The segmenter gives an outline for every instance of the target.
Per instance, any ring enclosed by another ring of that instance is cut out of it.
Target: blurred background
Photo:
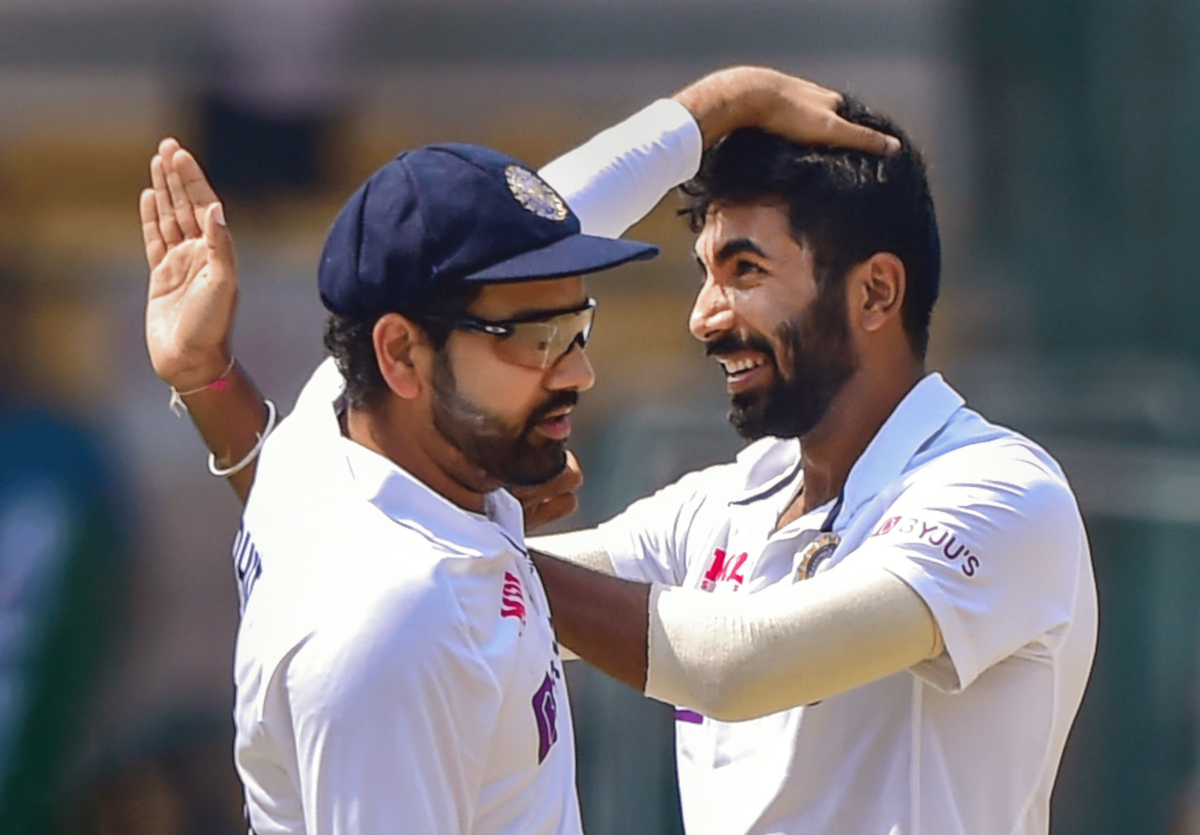
[[[1075,484],[1091,533],[1103,614],[1096,668],[1062,768],[1053,814],[1056,834],[1200,833],[1200,783],[1194,775],[1200,724],[1200,327],[1200,273],[1192,250],[1200,237],[1200,3],[1184,0],[576,0],[0,0],[0,833],[211,835],[245,832],[230,750],[231,659],[238,607],[228,553],[239,509],[224,484],[210,477],[188,421],[174,418],[144,353],[141,322],[145,274],[135,202],[158,138],[173,134],[195,150],[225,197],[242,264],[243,298],[235,350],[266,392],[288,405],[321,355],[314,266],[329,221],[359,181],[402,148],[444,139],[489,143],[537,165],[707,71],[736,62],[766,63],[857,94],[904,125],[927,154],[947,249],[943,299],[935,316],[931,361],[987,416],[1031,434],[1059,457]],[[688,235],[670,197],[634,233],[663,245],[664,257],[593,282],[601,323],[590,351],[600,380],[578,415],[578,450],[589,477],[576,523],[594,523],[692,467],[727,458],[739,445],[725,423],[722,379],[685,330],[695,282]],[[586,667],[570,670],[585,822],[589,835],[679,833],[669,714]]]

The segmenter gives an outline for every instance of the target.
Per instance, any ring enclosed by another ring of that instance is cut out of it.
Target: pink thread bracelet
[[[206,391],[222,391],[228,388],[229,382],[227,378],[237,361],[234,356],[224,371],[215,380],[208,384],[185,392],[180,392],[172,386],[170,390],[169,408],[179,418],[187,411],[187,407],[182,398]]]

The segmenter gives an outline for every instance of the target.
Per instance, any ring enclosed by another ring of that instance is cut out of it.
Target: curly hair
[[[916,356],[926,356],[932,310],[940,291],[941,247],[936,214],[922,157],[907,136],[889,118],[870,112],[860,101],[845,95],[838,111],[842,117],[899,138],[901,150],[887,157],[825,146],[802,146],[754,128],[736,130],[705,152],[698,175],[683,185],[684,208],[680,210],[694,232],[702,230],[710,207],[715,204],[740,205],[776,200],[786,203],[793,238],[812,251],[819,284],[843,281],[850,268],[879,252],[891,252],[904,264],[907,282],[901,313],[906,336]]]

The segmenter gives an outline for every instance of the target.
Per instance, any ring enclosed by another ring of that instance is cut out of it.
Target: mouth
[[[540,434],[553,441],[560,441],[565,440],[569,437],[571,430],[571,417],[572,407],[564,407],[553,411],[537,420],[534,424],[534,429]]]
[[[770,359],[767,355],[757,352],[741,352],[715,357],[725,371],[728,391],[733,394],[745,391],[765,381],[771,371]]]

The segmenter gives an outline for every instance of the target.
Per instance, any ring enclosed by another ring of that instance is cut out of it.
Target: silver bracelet
[[[212,475],[221,478],[228,478],[238,473],[251,463],[261,451],[267,438],[275,428],[277,417],[276,405],[269,399],[263,399],[268,412],[267,422],[263,431],[257,435],[257,442],[244,458],[227,468],[219,468],[216,464],[215,454],[210,453],[208,459],[208,469]]]

